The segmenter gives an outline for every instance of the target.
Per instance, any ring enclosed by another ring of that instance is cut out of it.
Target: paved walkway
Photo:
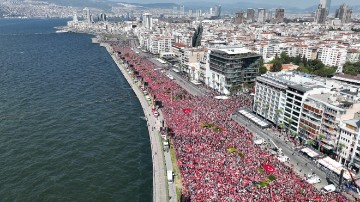
[[[164,162],[164,155],[162,143],[161,138],[159,135],[159,129],[162,123],[154,117],[152,113],[150,105],[143,94],[139,87],[134,83],[132,79],[128,74],[124,67],[116,58],[112,53],[111,47],[107,44],[102,44],[100,45],[106,47],[107,50],[130,85],[134,91],[138,98],[140,102],[144,112],[147,122],[148,129],[150,138],[151,149],[152,153],[153,171],[153,202],[163,202],[167,201],[167,190],[166,186],[167,186],[166,172]],[[176,191],[175,193],[175,201],[176,199]]]

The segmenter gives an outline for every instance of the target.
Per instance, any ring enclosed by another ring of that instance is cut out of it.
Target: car
[[[334,192],[336,189],[335,185],[331,184],[326,186],[325,186],[320,190],[324,193],[327,193]]]
[[[147,95],[145,96],[146,100],[151,101],[151,100],[150,96]]]
[[[307,179],[306,182],[308,182],[310,184],[314,184],[321,183],[321,180],[318,176],[314,175],[313,176]]]
[[[143,91],[144,95],[148,95],[148,92],[145,90]]]
[[[289,161],[289,157],[288,157],[285,155],[280,155],[279,157],[278,155],[278,160],[281,162],[285,162]]]

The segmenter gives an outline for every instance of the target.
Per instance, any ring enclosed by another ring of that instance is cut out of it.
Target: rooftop
[[[360,120],[358,119],[353,119],[349,120],[343,121],[345,123],[351,125],[355,127],[360,128]]]
[[[241,54],[251,53],[252,51],[248,49],[242,48],[218,48],[220,49],[216,49],[222,51],[230,55],[234,55]]]

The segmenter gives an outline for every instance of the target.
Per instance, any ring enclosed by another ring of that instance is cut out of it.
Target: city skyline
[[[249,3],[262,4],[267,5],[272,4],[282,6],[291,7],[306,8],[315,5],[317,5],[321,2],[318,0],[306,0],[288,3],[290,2],[286,0],[251,0],[253,1],[247,0],[243,0],[239,1],[235,0],[227,0],[217,1],[211,0],[209,1],[205,0],[197,1],[197,3],[200,3],[205,2],[203,3],[222,4]],[[189,0],[180,1],[182,2],[171,0],[145,0],[140,2],[137,0],[130,0],[124,1],[110,0],[113,2],[118,2],[139,3],[174,3],[179,4],[193,2]],[[332,6],[335,6],[343,4],[352,5],[360,5],[360,2],[357,0],[332,0],[331,3]]]

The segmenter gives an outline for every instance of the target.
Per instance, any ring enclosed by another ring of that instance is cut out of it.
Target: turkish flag
[[[184,108],[183,110],[184,114],[185,112],[186,114],[191,112],[191,109],[189,108]]]
[[[270,165],[265,164],[261,166],[266,170],[266,171],[271,173],[275,172],[275,168],[274,167]]]

